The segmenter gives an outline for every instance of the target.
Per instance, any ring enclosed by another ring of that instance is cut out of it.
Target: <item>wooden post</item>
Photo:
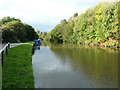
[[[8,48],[10,48],[10,42],[8,45]]]
[[[2,56],[1,55],[2,66],[3,66],[4,55],[4,51],[3,50],[1,54]]]
[[[8,46],[6,46],[6,56],[8,53]]]

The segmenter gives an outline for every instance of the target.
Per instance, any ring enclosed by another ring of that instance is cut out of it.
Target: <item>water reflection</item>
[[[32,51],[32,56],[34,54],[36,50],[40,50],[40,46],[34,46],[33,44]]]
[[[106,49],[101,48],[93,47],[86,46],[65,44],[66,45],[50,45],[49,47],[45,47],[43,46],[40,51],[36,50],[35,55],[33,55],[33,67],[35,79],[35,86],[41,88],[39,87],[56,88],[68,88],[72,87],[75,88],[80,87],[78,88],[102,87],[100,88],[107,87],[118,87],[118,53],[119,53],[117,49],[110,49],[106,48]]]
[[[66,46],[62,45],[64,46],[52,47],[51,48],[51,49],[58,58],[62,58],[60,59],[64,62],[69,62],[67,61],[64,60],[69,60],[69,61],[73,67],[74,69],[75,70],[79,72],[80,69],[82,69],[83,73],[89,77],[91,79],[95,81],[98,85],[103,84],[105,88],[107,86],[109,87],[114,86],[112,87],[118,86],[118,53],[117,49],[116,51],[112,49],[111,49],[112,51],[111,52],[108,48],[106,49],[96,48],[84,46],[83,48],[83,46],[77,47],[69,47],[65,45]],[[106,52],[106,50],[109,50],[109,51]],[[69,58],[70,59],[65,59],[65,58]]]

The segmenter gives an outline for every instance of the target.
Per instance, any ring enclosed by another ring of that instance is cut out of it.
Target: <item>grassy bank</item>
[[[22,45],[9,49],[9,51],[8,55],[5,55],[4,61],[4,65],[2,69],[2,73],[3,71],[2,76],[3,74],[2,81],[2,87],[5,88],[34,88],[34,80],[33,76],[32,63],[32,54],[31,49],[32,51],[32,45],[30,44],[25,44],[23,45]]]

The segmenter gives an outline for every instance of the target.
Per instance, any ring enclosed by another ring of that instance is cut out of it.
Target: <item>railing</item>
[[[8,52],[9,47],[10,49],[10,43],[7,43],[2,49],[1,51],[0,49],[1,58],[1,62],[3,67],[4,59],[4,52],[7,56]]]

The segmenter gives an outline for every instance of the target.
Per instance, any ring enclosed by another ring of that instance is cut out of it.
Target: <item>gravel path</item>
[[[10,48],[12,48],[23,44],[24,43],[10,43]]]
[[[24,43],[10,43],[10,48],[12,48],[23,44]],[[1,44],[0,42],[0,50],[7,44]]]

